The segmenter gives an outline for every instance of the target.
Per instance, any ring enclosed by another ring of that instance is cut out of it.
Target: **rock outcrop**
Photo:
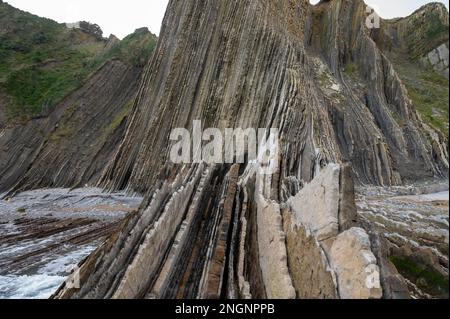
[[[436,71],[445,75],[449,79],[449,44],[448,42],[441,45],[427,54],[426,56],[422,58],[422,62],[426,66],[430,65]]]
[[[69,30],[53,21],[28,14],[2,3],[0,9],[0,167],[0,193],[8,192],[12,195],[17,192],[44,187],[83,187],[87,184],[96,185],[104,167],[113,155],[125,132],[126,120],[132,110],[144,66],[155,48],[157,39],[147,28],[138,30],[121,41],[112,36],[107,40],[102,38],[98,26],[82,23],[78,30]],[[27,47],[23,54],[27,63],[17,63],[17,42]],[[36,114],[30,111],[32,99],[38,109]],[[40,94],[46,97],[45,105],[40,105]],[[43,51],[48,56],[48,60],[42,61]],[[20,109],[20,115],[13,113],[14,109]],[[72,86],[78,80],[80,85]],[[17,91],[21,86],[26,89]],[[62,46],[64,51],[56,49]]]
[[[429,132],[428,135],[436,135],[433,139],[441,142],[433,146],[437,153],[448,152],[445,146],[440,150],[439,144],[448,145],[448,102],[449,98],[448,87],[448,54],[449,32],[449,18],[448,9],[441,3],[436,2],[425,5],[408,17],[390,20],[380,20],[380,29],[372,29],[371,36],[377,45],[393,64],[395,69],[406,88],[414,106],[423,120],[425,125],[433,127],[435,132]]]
[[[89,80],[84,86],[64,99],[48,117],[31,120],[22,125],[8,126],[0,131],[0,192],[10,191],[11,194],[18,191],[46,187],[64,187],[83,186],[88,183],[95,183],[104,166],[112,155],[117,144],[123,135],[125,127],[125,120],[132,107],[133,100],[138,88],[138,81],[141,73],[138,68],[131,67],[118,60],[112,60],[105,63]]]
[[[357,205],[361,222],[363,226],[370,234],[373,249],[380,263],[380,271],[384,293],[387,298],[448,298],[448,246],[449,240],[448,221],[448,185],[442,184],[440,189],[434,187],[430,190],[426,187],[402,187],[390,189],[384,189],[373,187],[366,187],[358,191]],[[419,195],[423,192],[435,192],[443,189],[447,191],[430,195]]]
[[[353,189],[352,172],[357,182],[390,185],[410,179],[446,176],[446,154],[435,154],[405,89],[393,66],[372,39],[365,25],[365,7],[363,1],[329,1],[313,7],[306,1],[206,1],[199,3],[172,0],[169,4],[158,48],[148,68],[125,137],[102,179],[102,184],[111,189],[124,189],[149,193],[139,214],[131,218],[116,240],[100,250],[86,262],[82,290],[60,289],[56,297],[172,297],[367,298],[380,298],[382,294],[378,266],[366,232],[357,226]],[[179,127],[192,128],[192,120],[202,120],[204,127],[279,128],[282,142],[279,171],[272,176],[254,175],[253,163],[246,164],[241,171],[236,194],[229,197],[236,171],[226,166],[179,166],[168,163],[170,130]],[[350,172],[327,163],[342,163],[352,162]],[[192,232],[193,243],[177,240],[186,232]],[[223,208],[228,199],[234,209],[230,219]],[[302,281],[309,274],[314,281],[308,288]],[[353,63],[358,65],[354,72],[345,72]],[[197,198],[202,198],[203,209],[199,210]],[[177,207],[178,216],[171,215],[172,207]],[[170,219],[172,228],[164,227]]]
[[[304,187],[296,196],[289,199],[283,217],[285,221],[284,229],[287,235],[289,262],[293,269],[300,267],[292,275],[297,278],[296,287],[300,296],[308,298],[321,298],[340,297],[346,299],[358,299],[381,298],[382,294],[379,271],[376,258],[372,252],[369,236],[363,229],[357,227],[356,205],[345,204],[345,195],[339,187],[351,181],[351,177],[346,174],[345,170],[336,165],[330,165],[309,184]],[[309,280],[304,281],[302,277],[309,274],[314,274]],[[316,290],[316,294],[310,293]]]
[[[145,69],[132,110],[124,126],[123,136],[101,175],[94,178],[105,189],[144,193],[145,197],[138,211],[127,216],[120,230],[113,235],[80,266],[81,289],[61,286],[54,298],[382,298],[386,278],[379,275],[390,275],[381,250],[358,218],[355,202],[354,184],[399,185],[407,181],[448,177],[448,154],[442,134],[422,121],[396,69],[366,24],[366,7],[362,0],[344,0],[322,1],[314,7],[306,0],[210,0],[194,1],[170,0],[157,47]],[[271,162],[276,168],[273,174],[260,174],[258,163],[250,160],[235,164],[175,164],[170,161],[171,146],[170,135],[174,128],[192,129],[196,120],[201,120],[204,128],[262,128],[279,130],[279,154]],[[44,151],[15,189],[33,187],[51,166],[37,165],[48,161]],[[80,166],[84,177],[94,177],[90,166]],[[57,166],[62,170],[68,162],[62,159]],[[53,176],[75,177],[80,175],[66,174]],[[389,285],[387,290],[390,294],[395,286]]]

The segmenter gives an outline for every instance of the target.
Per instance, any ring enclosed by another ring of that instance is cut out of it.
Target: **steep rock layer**
[[[435,128],[427,131],[427,135],[437,135],[433,140],[441,140],[445,146],[448,139],[449,125],[448,119],[449,115],[448,106],[449,95],[448,66],[449,20],[448,9],[441,3],[432,3],[422,7],[410,16],[405,18],[390,20],[381,20],[380,29],[376,29],[371,32],[371,36],[383,52],[394,65],[396,70],[407,89],[412,102],[426,125]],[[433,148],[438,149],[439,145],[433,145]]]
[[[153,183],[158,170],[168,161],[168,137],[172,128],[191,127],[194,119],[202,119],[205,127],[278,127],[283,133],[283,175],[310,181],[319,162],[351,162],[359,181],[379,185],[399,184],[404,179],[413,179],[447,175],[448,155],[441,148],[432,146],[403,85],[393,66],[372,40],[365,26],[365,4],[361,1],[338,1],[324,2],[313,8],[303,1],[272,3],[241,3],[220,1],[190,4],[170,3],[164,24],[159,50],[148,69],[153,71],[144,84],[145,89],[138,98],[132,120],[129,124],[126,137],[106,178],[107,184],[113,188],[129,187],[143,192]],[[362,67],[349,77],[344,71],[351,62]]]
[[[147,193],[139,212],[128,217],[123,228],[82,265],[82,289],[60,289],[55,296],[61,298],[219,298],[296,298],[381,298],[380,270],[367,233],[359,227],[355,208],[352,174],[357,182],[384,185],[399,184],[406,180],[447,176],[448,156],[439,140],[428,136],[394,67],[372,39],[365,25],[366,13],[363,1],[324,1],[313,7],[306,1],[211,1],[189,1],[171,0],[167,10],[158,47],[146,71],[122,142],[100,182],[109,189],[125,189]],[[273,175],[256,175],[254,163],[238,165],[174,165],[169,160],[171,130],[179,127],[192,128],[193,120],[202,120],[204,127],[279,128],[281,145],[278,171]],[[359,65],[355,72],[350,72],[352,63]],[[312,281],[306,287],[305,278]]]

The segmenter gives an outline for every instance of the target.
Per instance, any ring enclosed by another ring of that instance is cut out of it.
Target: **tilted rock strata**
[[[373,299],[382,297],[382,292],[378,265],[375,257],[371,250],[369,236],[363,229],[347,225],[348,229],[339,222],[339,215],[356,216],[356,207],[347,205],[341,204],[341,192],[339,186],[346,183],[345,179],[352,179],[345,173],[345,169],[335,165],[330,165],[321,172],[311,183],[306,185],[298,194],[287,202],[287,208],[284,215],[285,221],[285,230],[288,234],[288,245],[292,245],[294,238],[299,238],[305,241],[308,237],[313,239],[313,248],[315,243],[315,253],[298,246],[288,251],[291,266],[295,267],[296,263],[303,267],[302,274],[316,273],[312,285],[321,285],[320,293],[317,297],[333,297],[331,286],[336,290],[335,295],[345,299]],[[297,291],[302,295],[312,287],[306,286],[304,282],[297,281]],[[312,257],[319,255],[319,259],[312,259]],[[309,299],[315,295],[307,295]],[[315,265],[322,260],[318,267]],[[312,247],[308,243],[305,247]],[[351,211],[345,211],[341,209],[348,209]]]
[[[84,262],[81,271],[82,289],[62,287],[54,296],[62,298],[381,298],[380,274],[390,273],[376,257],[384,255],[372,247],[367,232],[359,228],[354,201],[353,176],[356,182],[379,185],[396,185],[409,180],[448,176],[448,155],[439,136],[430,134],[415,110],[395,69],[365,25],[366,13],[363,1],[323,1],[312,7],[308,1],[216,0],[190,1],[170,0],[155,54],[145,69],[133,107],[126,123],[123,117],[119,127],[125,130],[106,138],[112,142],[120,140],[118,148],[95,149],[95,156],[73,162],[68,159],[78,159],[78,153],[52,143],[51,137],[62,129],[52,122],[42,138],[32,143],[42,147],[31,149],[32,160],[26,159],[18,172],[13,171],[6,187],[22,188],[99,180],[99,184],[111,190],[122,189],[147,194],[139,210],[127,216],[118,232]],[[169,135],[173,128],[191,128],[194,120],[202,120],[204,128],[278,128],[280,132],[279,168],[274,175],[257,175],[254,161],[239,165],[173,164],[169,161],[170,147]],[[118,108],[133,97],[132,82],[119,74],[122,86],[116,92],[129,92],[129,96],[117,96]],[[73,134],[62,131],[70,143],[87,145],[82,133]],[[95,176],[113,151],[114,155],[101,176]],[[95,136],[106,129],[91,125]],[[106,113],[111,107],[107,101],[101,105]],[[49,158],[55,159],[55,165],[47,165]],[[104,100],[113,90],[105,89]],[[313,281],[305,288],[304,279]],[[96,155],[105,156],[96,161]],[[19,153],[7,151],[17,157]]]
[[[125,125],[125,120],[132,107],[132,102],[137,92],[140,70],[129,66],[118,60],[112,60],[107,62],[95,73],[91,77],[85,85],[65,98],[48,117],[31,120],[22,125],[7,126],[0,131],[0,192],[9,191],[13,193],[18,191],[43,187],[66,187],[83,186],[88,183],[95,184],[105,165],[112,155],[117,144],[123,136]]]
[[[358,181],[381,185],[399,184],[404,180],[448,175],[448,155],[432,145],[400,79],[393,66],[373,41],[365,24],[365,4],[361,1],[329,1],[312,7],[305,1],[296,2],[292,9],[286,0],[276,3],[255,1],[202,3],[201,8],[196,4],[170,1],[157,52],[148,67],[134,113],[128,124],[127,133],[103,180],[105,185],[112,189],[126,187],[133,190],[145,192],[155,181],[160,169],[169,159],[169,136],[171,129],[179,127],[192,128],[192,120],[201,119],[204,127],[255,127],[279,127],[283,141],[282,182],[292,176],[304,182],[310,181],[318,167],[328,162],[351,162]],[[360,69],[351,77],[344,70],[354,62]],[[325,74],[317,74],[317,57],[325,70]],[[329,80],[335,90],[331,97],[326,88]],[[288,22],[296,20],[296,26]]]
[[[441,199],[434,199],[437,195],[413,195],[425,192],[436,192],[444,189],[448,191],[448,184],[439,187],[423,185],[416,187],[400,187],[389,190],[371,187],[359,189],[357,199],[358,212],[363,226],[370,234],[373,249],[380,263],[382,283],[386,298],[448,298],[448,245],[449,241],[448,220],[448,193],[437,193]],[[409,267],[415,271],[408,270],[405,265]]]
[[[449,101],[448,84],[448,56],[449,30],[449,14],[445,4],[434,2],[425,5],[409,16],[404,18],[388,20],[381,19],[380,28],[371,30],[370,34],[377,45],[393,64],[408,92],[414,107],[418,110],[419,114],[424,121],[423,128],[430,139],[434,154],[444,154],[439,156],[444,159],[448,159],[448,105]],[[443,163],[442,169],[447,171],[448,163]],[[428,125],[434,128],[429,130]]]
[[[379,267],[366,232],[359,227],[355,209],[352,174],[358,182],[382,185],[400,184],[403,180],[447,176],[448,154],[435,153],[422,124],[394,67],[372,39],[365,25],[365,7],[362,1],[327,1],[313,7],[306,1],[206,1],[200,2],[172,0],[169,4],[157,50],[147,69],[123,140],[102,178],[102,184],[111,189],[124,189],[148,193],[139,212],[127,219],[122,230],[85,262],[81,290],[61,289],[54,297],[71,298],[147,297],[152,298],[313,298],[322,297],[345,298],[380,298],[382,293]],[[240,167],[224,165],[172,165],[169,160],[171,129],[181,127],[192,128],[193,120],[202,120],[204,127],[280,128],[281,151],[279,170],[273,175],[255,175],[255,164],[251,162]],[[353,75],[344,70],[356,62],[360,68]],[[315,280],[310,287],[304,287],[303,278]],[[351,166],[326,164],[348,162]]]

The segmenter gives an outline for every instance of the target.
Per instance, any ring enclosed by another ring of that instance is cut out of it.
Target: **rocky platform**
[[[9,200],[0,200],[0,298],[48,298],[66,278],[70,271],[75,266],[99,246],[109,236],[118,229],[122,219],[138,207],[142,199],[138,197],[128,197],[121,193],[105,194],[99,189],[79,189],[71,191],[67,189],[45,189],[21,193]]]
[[[380,259],[384,261],[385,269],[394,273],[389,275],[384,274],[386,291],[391,297],[402,298],[406,297],[419,298],[448,298],[449,254],[449,199],[448,184],[387,188],[361,188],[357,197],[358,212],[365,227],[370,233]]]

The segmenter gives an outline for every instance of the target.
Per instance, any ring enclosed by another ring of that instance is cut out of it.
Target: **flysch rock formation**
[[[422,7],[408,17],[389,20],[382,20],[380,28],[372,33],[373,38],[381,47],[383,51],[400,51],[403,56],[410,56],[418,60],[426,67],[430,66],[435,70],[448,78],[449,54],[448,55],[449,41],[449,36],[448,32],[449,18],[448,11],[444,4],[438,3],[433,3]]]
[[[408,17],[388,20],[380,19],[380,28],[371,29],[370,35],[377,45],[393,65],[408,92],[414,106],[423,120],[423,125],[428,135],[434,135],[433,140],[441,141],[441,143],[431,142],[436,153],[448,152],[447,146],[449,125],[448,120],[448,54],[449,32],[449,13],[445,5],[441,3],[430,3],[420,8]],[[351,75],[358,67],[357,63],[347,70]],[[438,129],[429,131],[427,126],[431,126]]]
[[[82,87],[69,95],[55,107],[53,112],[48,116],[31,120],[21,125],[7,125],[0,130],[0,193],[9,191],[11,195],[20,191],[45,187],[79,187],[89,183],[95,185],[95,181],[114,151],[116,145],[122,137],[125,129],[125,120],[132,107],[133,100],[139,87],[140,69],[128,65],[117,59],[107,61],[97,72],[96,71]]]
[[[424,125],[393,65],[374,40],[366,24],[366,7],[362,0],[343,0],[323,1],[313,7],[308,1],[214,0],[190,1],[170,0],[157,49],[146,69],[123,139],[100,179],[100,184],[110,190],[122,189],[146,194],[139,211],[127,216],[122,228],[81,265],[81,289],[62,286],[55,294],[54,298],[375,298],[388,297],[385,278],[395,275],[390,261],[380,258],[373,241],[357,219],[353,183],[387,186],[420,179],[448,177],[448,155],[445,142]],[[278,169],[274,175],[256,175],[255,163],[227,165],[176,165],[169,161],[171,129],[182,127],[192,129],[193,120],[201,120],[205,128],[279,128],[281,144]],[[350,75],[345,71],[353,63],[358,63],[358,69]]]
[[[147,28],[141,28],[121,40],[112,35],[107,39],[102,37],[102,32],[98,25],[81,22],[75,30],[69,26],[22,11],[0,1],[0,35],[1,39],[0,80],[0,193],[8,192],[10,196],[21,191],[46,187],[83,187],[87,184],[95,186],[105,165],[111,158],[125,131],[126,118],[131,113],[144,67],[154,49],[157,39]]]

